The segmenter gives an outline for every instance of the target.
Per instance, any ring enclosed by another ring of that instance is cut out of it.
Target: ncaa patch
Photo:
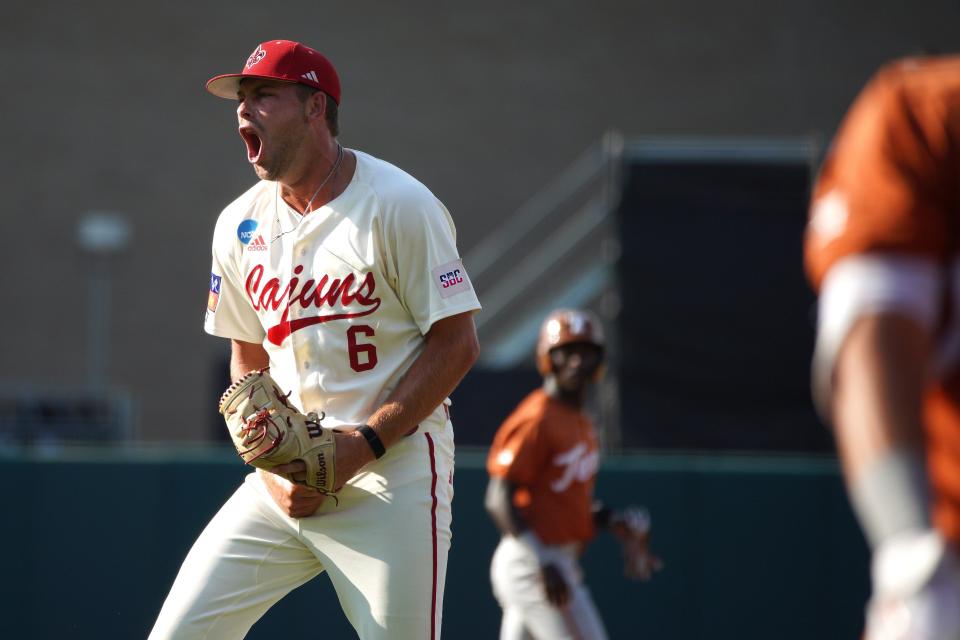
[[[258,226],[258,221],[251,219],[245,219],[237,226],[237,235],[242,244],[247,245],[254,239],[256,230]]]
[[[212,312],[215,312],[218,305],[222,279],[221,276],[211,273],[210,280],[210,289],[208,297],[208,304],[207,309]]]
[[[446,298],[462,292],[471,290],[472,286],[464,268],[461,260],[456,260],[440,266],[433,269],[432,273],[434,282],[438,288],[442,298]]]

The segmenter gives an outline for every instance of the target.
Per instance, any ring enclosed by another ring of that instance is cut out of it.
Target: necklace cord
[[[337,171],[341,163],[343,156],[343,147],[339,142],[337,143],[338,151],[337,157],[329,172],[311,196],[297,222],[292,228],[286,231],[282,231],[272,239],[271,243],[277,240],[284,235],[295,230],[306,215],[312,211],[312,206],[315,199],[321,190],[333,176]],[[278,183],[275,202],[275,209],[277,226],[280,227],[279,206],[279,183]]]

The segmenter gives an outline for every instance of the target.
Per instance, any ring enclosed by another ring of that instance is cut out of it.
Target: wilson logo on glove
[[[310,438],[317,438],[322,437],[323,433],[323,428],[319,422],[307,421],[306,426],[308,434]],[[319,419],[322,420],[325,415],[321,414]]]

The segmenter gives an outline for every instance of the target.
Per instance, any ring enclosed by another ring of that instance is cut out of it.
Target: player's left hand
[[[272,499],[285,514],[292,518],[305,518],[313,515],[324,501],[326,495],[309,486],[294,483],[285,477],[264,469],[258,469],[257,471]]]
[[[558,568],[553,564],[546,564],[541,566],[541,576],[548,601],[555,606],[562,607],[566,605],[569,600],[570,594],[569,586]]]
[[[336,446],[335,477],[337,481],[337,485],[334,490],[338,491],[352,478],[356,475],[363,466],[376,458],[366,440],[359,431],[342,431],[338,429],[334,435]],[[283,475],[298,483],[302,482],[305,478],[306,466],[300,459],[293,462],[275,467],[274,471]]]

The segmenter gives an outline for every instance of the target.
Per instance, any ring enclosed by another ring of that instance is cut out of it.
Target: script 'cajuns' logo
[[[267,329],[267,338],[271,343],[279,346],[294,331],[324,322],[361,317],[371,314],[379,308],[381,301],[379,297],[374,297],[375,283],[373,273],[367,272],[359,282],[352,272],[343,278],[332,278],[325,273],[319,280],[310,279],[301,282],[298,276],[304,271],[303,266],[294,267],[294,277],[284,285],[275,277],[264,281],[264,265],[256,265],[247,276],[245,286],[246,292],[255,310],[277,310],[283,305],[283,312],[278,324]],[[295,303],[302,309],[314,308],[320,311],[319,315],[291,320],[288,318],[290,309]]]
[[[248,58],[246,64],[246,68],[249,69],[262,60],[266,55],[266,51],[262,49],[262,48],[259,44],[257,48]]]

